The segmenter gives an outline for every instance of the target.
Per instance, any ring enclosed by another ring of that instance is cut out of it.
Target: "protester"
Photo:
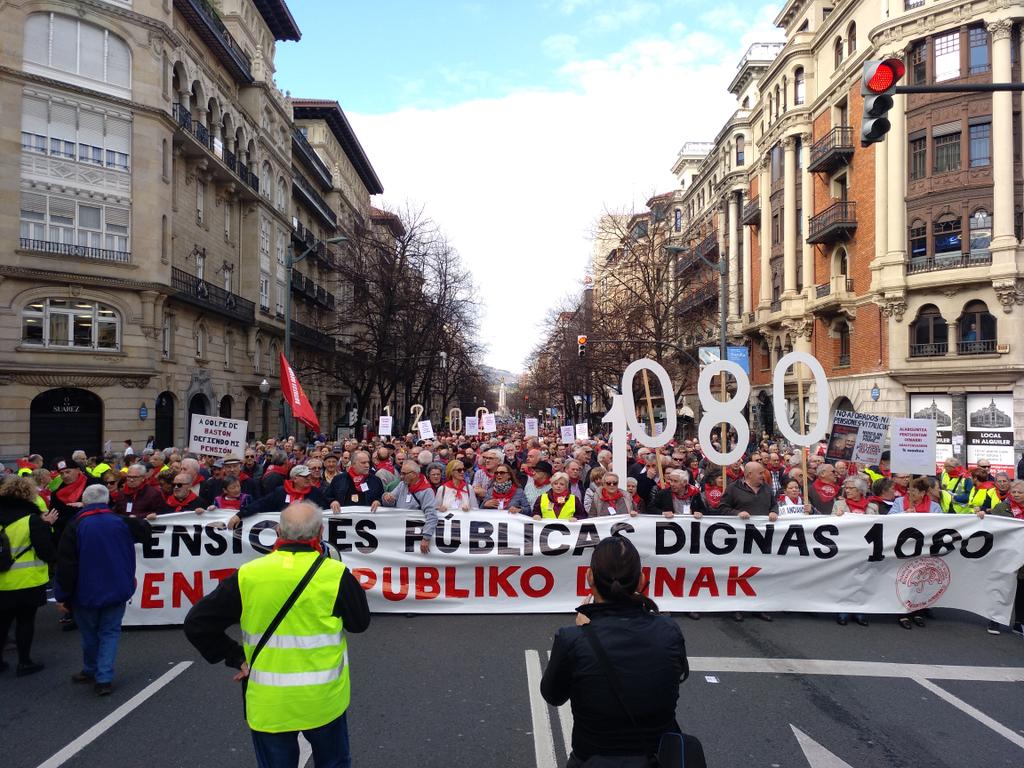
[[[630,499],[632,510],[632,514],[645,514],[647,511],[647,506],[645,502],[640,496],[638,492],[638,482],[636,477],[628,477],[626,483],[627,493]]]
[[[896,496],[889,514],[916,513],[927,513],[942,514],[942,508],[933,500],[928,493],[929,486],[927,480],[923,477],[918,477],[910,482],[907,488],[907,497]]]
[[[209,503],[198,495],[195,490],[195,485],[192,480],[192,475],[183,470],[174,477],[172,493],[166,497],[164,506],[161,514],[175,513],[193,511],[200,512],[208,508]],[[155,519],[158,513],[153,512],[146,515],[149,520]]]
[[[568,488],[569,480],[568,475],[563,472],[555,474],[551,478],[550,488],[539,496],[534,503],[532,510],[532,515],[535,520],[548,519],[555,519],[573,521],[587,517],[587,513],[576,506],[576,497],[569,492]]]
[[[350,766],[347,713],[350,703],[350,683],[346,632],[361,633],[369,627],[370,617],[365,593],[350,569],[339,561],[324,557],[320,543],[323,533],[322,510],[304,500],[287,506],[281,513],[277,543],[271,553],[243,565],[237,573],[221,580],[214,591],[195,604],[183,624],[186,636],[209,663],[224,661],[226,666],[240,670],[233,679],[243,684],[244,711],[252,736],[258,766],[269,768],[298,764],[298,736],[300,732],[311,747],[316,766]],[[240,622],[244,645],[227,636],[225,629]],[[289,598],[307,574],[311,577],[300,595],[288,609]],[[283,614],[272,634],[270,628],[279,614]],[[306,642],[310,637],[319,639],[315,644]]]
[[[338,474],[331,483],[325,495],[332,512],[339,513],[342,507],[353,506],[369,506],[372,512],[379,507],[385,491],[382,481],[371,471],[370,456],[368,452],[360,450],[352,454],[350,467],[344,472]]]
[[[144,518],[162,513],[167,505],[166,499],[161,493],[158,487],[148,484],[148,472],[144,465],[135,464],[129,467],[124,477],[123,486],[111,505],[112,510],[116,513],[125,516]]]
[[[1010,517],[1020,520],[1024,520],[1024,480],[1016,480],[1010,483],[1007,499],[996,506],[990,513],[996,516]],[[1013,607],[1013,617],[1010,622],[1014,632],[1024,637],[1024,593],[1024,565],[1017,571],[1017,581]],[[988,629],[990,633],[995,634],[999,632],[999,625],[995,622],[990,621]]]
[[[420,549],[423,554],[428,553],[438,520],[436,501],[436,497],[428,482],[420,472],[420,466],[416,461],[406,460],[401,466],[400,476],[401,481],[394,491],[386,492],[382,498],[382,504],[386,507],[408,510],[418,510],[423,513],[425,520],[420,539]]]
[[[871,489],[872,495],[868,498],[878,506],[879,514],[884,515],[889,514],[895,502],[896,496],[894,482],[889,478],[882,477],[872,483]]]
[[[657,754],[663,734],[681,732],[675,719],[679,683],[687,679],[689,671],[684,638],[676,622],[657,615],[657,606],[642,594],[646,585],[638,551],[626,537],[608,536],[595,546],[586,578],[593,599],[578,608],[576,625],[558,630],[540,685],[541,696],[554,707],[570,701],[573,715],[571,751],[566,768],[575,768],[605,759],[604,765],[625,765],[628,756],[635,756],[634,765]],[[686,768],[705,768],[703,749],[698,740],[688,736],[684,737]]]
[[[482,501],[485,497],[486,493],[494,479],[494,473],[497,467],[502,463],[503,457],[502,451],[497,449],[493,449],[485,451],[482,458],[483,464],[475,473],[472,481],[473,491],[477,501]]]
[[[606,470],[602,467],[596,467],[590,470],[585,489],[584,498],[583,510],[589,515],[595,497],[599,492],[603,485],[603,480]]]
[[[842,486],[843,496],[834,501],[832,515],[841,516],[847,513],[874,515],[879,514],[878,504],[870,500],[867,496],[867,481],[860,477],[856,476],[846,478]]]
[[[319,507],[325,506],[325,501],[321,491],[313,486],[309,467],[305,464],[296,464],[289,472],[289,479],[270,493],[242,507],[228,522],[228,528],[235,528],[243,519],[259,513],[278,512],[291,504],[301,501],[307,501]]]
[[[461,460],[456,459],[449,462],[445,471],[446,480],[440,488],[440,493],[436,495],[436,504],[438,512],[459,511],[467,511],[478,508],[477,503],[477,492],[480,488],[469,486],[465,479],[465,467]],[[496,468],[500,461],[492,455],[488,460]],[[493,482],[494,475],[492,470],[487,477],[487,487]],[[478,470],[477,477],[485,470]]]
[[[148,540],[150,524],[140,518],[119,516],[109,509],[109,494],[105,486],[87,486],[82,495],[83,506],[66,528],[59,542],[56,573],[55,594],[60,610],[72,609],[80,633],[84,667],[71,677],[74,683],[92,683],[97,694],[102,696],[111,694],[116,655],[125,607],[135,590],[136,555],[134,543]]]
[[[707,511],[702,499],[698,488],[690,484],[688,475],[685,470],[672,470],[667,474],[668,484],[667,488],[657,491],[650,509],[651,514],[661,512],[665,518],[671,518],[676,514],[686,515],[693,514],[698,517]]]
[[[530,509],[529,503],[524,493],[516,484],[516,480],[513,468],[505,463],[495,469],[494,478],[484,498],[481,508],[488,509],[506,510],[512,514],[524,513]]]
[[[550,490],[550,480],[554,470],[547,461],[537,461],[533,467],[524,466],[524,473],[527,478],[523,487],[523,492],[532,510],[540,496]]]
[[[633,510],[631,500],[619,487],[619,477],[613,472],[605,472],[601,480],[601,488],[592,498],[591,507],[588,513],[588,517],[599,517],[613,515],[632,515],[636,514]]]

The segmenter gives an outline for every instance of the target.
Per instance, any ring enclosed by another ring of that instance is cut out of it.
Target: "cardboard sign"
[[[588,424],[582,423],[575,425],[575,438],[578,440],[585,440],[589,439],[589,433]]]
[[[525,437],[535,437],[539,436],[538,418],[525,418]]]
[[[891,470],[893,474],[930,475],[934,473],[935,462],[936,422],[931,419],[898,418],[892,420]]]
[[[859,465],[872,466],[879,464],[886,433],[889,425],[889,418],[885,416],[838,410],[834,416],[830,432],[831,437],[827,449],[825,459],[831,463],[838,461],[853,461]]]
[[[242,454],[245,450],[248,421],[229,419],[220,417],[192,414],[190,428],[189,451],[196,454],[215,455]]]
[[[996,394],[968,394],[967,399],[967,457],[967,466],[973,469],[981,459],[987,459],[991,466],[991,473],[1005,471],[1012,480],[1015,474],[1014,431],[1014,406],[1012,394]]]
[[[497,431],[496,424],[496,419],[494,413],[485,413],[482,417],[482,431],[486,433],[492,433]]]
[[[565,444],[570,444],[574,443],[575,439],[574,429],[572,425],[567,425],[560,428],[560,434],[561,442]]]
[[[391,436],[392,434],[393,417],[383,415],[379,417],[378,432],[379,436]]]
[[[430,420],[418,421],[418,429],[420,438],[433,440],[435,437],[431,422]]]
[[[467,416],[464,420],[464,432],[466,436],[479,436],[479,422],[478,417],[472,416],[474,417]]]

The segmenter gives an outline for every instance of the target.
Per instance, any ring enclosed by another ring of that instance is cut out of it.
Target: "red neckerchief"
[[[911,507],[910,511],[918,513],[928,513],[931,509],[932,500],[930,496],[926,495],[921,501]]]
[[[220,509],[228,509],[239,510],[241,507],[241,499],[240,497],[232,499],[222,496],[218,496],[216,499],[216,506]]]
[[[489,471],[484,467],[480,467],[479,471],[483,472],[489,481],[493,481],[494,477],[494,473]]]
[[[793,499],[784,493],[778,496],[778,504],[790,505],[803,506],[802,498],[798,496],[796,499]]]
[[[727,476],[730,480],[737,481],[743,477],[743,471],[739,469],[734,470],[731,466],[726,468],[726,472]]]
[[[282,465],[271,465],[265,472],[279,474],[287,477],[289,472],[292,465],[288,464]]]
[[[989,480],[985,481],[979,482],[973,485],[973,488],[979,488],[985,490],[995,488],[994,482]]]
[[[528,465],[524,464],[522,467],[522,470],[527,476],[532,478],[535,474],[535,470]]]
[[[281,539],[279,538],[274,545],[272,551],[276,551],[283,546],[288,545],[305,545],[310,547],[323,555],[323,550],[321,542],[317,538],[313,538],[306,540],[297,540]]]
[[[252,479],[252,475],[251,475],[244,469],[240,471],[239,476],[240,481],[243,482]]]
[[[834,500],[838,496],[839,490],[839,486],[835,484],[826,482],[819,478],[814,481],[813,486],[821,498],[826,502]]]
[[[507,493],[500,493],[494,490],[493,485],[491,491],[491,498],[496,500],[510,502],[518,489],[515,485],[512,485]]]
[[[431,488],[429,481],[421,474],[420,474],[412,486],[409,486],[409,493],[415,494],[427,489]]]
[[[173,512],[180,512],[187,505],[189,505],[199,498],[194,492],[190,491],[188,497],[185,499],[180,501],[172,495],[166,497],[166,502],[169,508],[171,506]]]
[[[682,496],[673,491],[672,494],[675,499],[682,501],[687,501],[699,493],[699,489],[691,485],[687,485],[686,490]]]
[[[608,488],[603,486],[601,490],[601,500],[611,505],[613,505],[623,498],[623,494],[620,489],[617,488],[613,493],[609,494]]]
[[[392,462],[388,461],[387,462],[379,463],[374,465],[374,470],[379,470],[383,469],[388,471],[394,474],[398,474]]]
[[[356,487],[357,487],[364,482],[368,478],[368,474],[366,475],[357,474],[352,468],[348,468],[347,473]]]
[[[844,500],[851,511],[859,513],[865,513],[869,502],[868,498],[862,497],[861,499],[857,500],[846,498]]]
[[[86,478],[84,474],[80,473],[78,478],[72,483],[63,485],[55,491],[57,497],[62,503],[67,504],[73,503],[80,500],[84,489],[86,485]]]
[[[723,493],[723,490],[719,484],[716,483],[712,485],[705,485],[704,492],[707,497],[709,505],[714,509],[717,509],[720,504]]]
[[[456,501],[461,501],[463,495],[468,495],[468,485],[464,479],[460,486],[456,486],[453,481],[447,481],[442,485],[445,487],[450,488],[456,492]]]
[[[906,503],[907,499],[907,489],[894,483],[893,488],[896,495],[903,498]]]
[[[286,502],[291,503],[303,500],[313,489],[312,485],[301,491],[296,488],[291,480],[285,480],[283,485],[286,493]]]
[[[633,494],[631,498],[632,498],[633,506],[634,510],[638,509],[640,505],[641,501],[639,494]]]
[[[1024,519],[1024,505],[1018,504],[1012,496],[1008,498],[1010,512],[1014,518],[1020,519]]]

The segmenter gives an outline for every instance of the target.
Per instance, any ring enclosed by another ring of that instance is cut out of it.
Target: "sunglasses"
[[[117,486],[120,482],[115,480],[116,481],[107,481],[105,484],[108,486]]]
[[[616,486],[618,485],[617,481],[609,481],[611,482],[606,481],[603,485],[610,486]]]
[[[180,488],[189,487],[189,483],[173,483],[173,487],[176,488]]]

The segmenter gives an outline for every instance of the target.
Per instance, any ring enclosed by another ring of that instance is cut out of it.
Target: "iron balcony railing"
[[[948,352],[949,347],[948,342],[932,342],[934,343],[916,344],[910,344],[909,356],[912,358],[925,357],[936,357],[945,356]]]
[[[770,311],[774,313],[781,311],[781,299],[776,299],[770,302]]]
[[[294,186],[300,190],[306,197],[311,206],[327,223],[336,228],[337,224],[337,216],[324,199],[302,175],[297,170],[293,170],[293,180]]]
[[[309,143],[307,138],[299,129],[295,129],[293,133],[293,144],[299,155],[303,158],[314,173],[316,173],[325,189],[331,189],[333,182],[331,172],[323,161],[319,157],[314,149]]]
[[[996,352],[996,339],[985,339],[973,341],[957,341],[957,355],[968,355],[987,354]]]
[[[811,146],[808,170],[812,172],[824,171],[830,172],[847,163],[854,152],[853,137],[853,128],[848,126],[836,126]]]
[[[711,253],[717,249],[718,243],[716,231],[712,231],[709,235],[704,238],[694,249],[695,254],[699,257],[708,258]]]
[[[831,243],[848,237],[857,228],[856,205],[853,201],[838,201],[810,219],[807,243]]]
[[[906,274],[914,274],[951,269],[989,265],[993,262],[990,251],[973,251],[971,252],[959,252],[936,254],[920,257],[912,257],[906,264]]]
[[[827,283],[815,286],[815,294],[816,298],[820,299],[831,295],[832,289],[831,281]],[[847,293],[851,293],[853,290],[853,278],[846,277],[844,284],[844,288]]]
[[[176,293],[176,297],[195,305],[250,324],[255,321],[255,303],[175,267],[172,270],[172,286]]]
[[[335,347],[334,338],[326,333],[298,321],[292,320],[291,327],[293,337],[299,341],[318,348],[326,350],[334,350]]]
[[[759,197],[754,197],[744,204],[741,216],[741,223],[745,225],[759,225],[761,216],[760,201]]]
[[[237,78],[248,84],[254,81],[250,58],[238,44],[227,29],[213,5],[207,0],[174,0],[174,5],[197,31],[207,45]]]
[[[704,304],[717,298],[719,290],[718,285],[714,283],[707,283],[683,295],[678,301],[677,308],[677,314],[683,314]]]
[[[19,243],[20,248],[26,250],[121,263],[131,263],[131,254],[129,250],[124,252],[50,241],[20,238]]]
[[[848,354],[841,354],[838,358],[838,366],[842,367],[846,366],[850,366],[851,362],[851,356]]]
[[[259,181],[257,175],[249,171],[241,161],[231,152],[224,149],[222,158],[214,150],[214,141],[208,127],[193,118],[188,108],[180,102],[174,102],[172,106],[172,115],[176,123],[206,149],[209,154],[233,173],[257,193],[259,192]]]

